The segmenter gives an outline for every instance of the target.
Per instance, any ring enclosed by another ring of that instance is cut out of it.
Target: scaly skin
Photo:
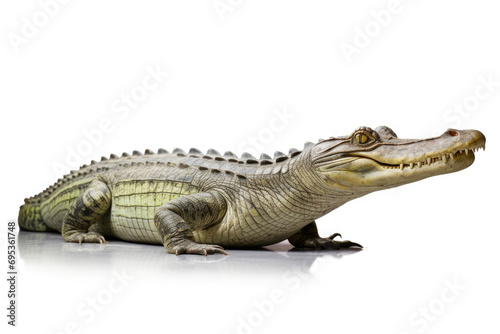
[[[338,234],[323,239],[318,235],[315,220],[351,200],[375,191],[394,187],[437,175],[459,171],[471,165],[474,160],[474,151],[485,146],[485,135],[475,130],[449,130],[439,137],[421,140],[400,140],[391,129],[383,126],[373,130],[362,126],[349,136],[321,140],[315,144],[307,142],[302,152],[291,148],[289,156],[277,151],[273,160],[264,153],[258,160],[245,152],[239,160],[231,151],[222,156],[213,149],[204,154],[195,149],[185,152],[177,148],[171,154],[161,148],[156,154],[149,150],[143,155],[135,150],[131,156],[126,153],[86,165],[68,175],[38,195],[26,200],[20,211],[19,224],[24,229],[38,231],[56,230],[61,232],[64,240],[71,242],[105,242],[105,238],[116,238],[127,241],[163,245],[169,253],[226,254],[223,247],[252,247],[269,245],[287,239],[296,247],[334,249],[362,246],[354,242],[333,240]]]

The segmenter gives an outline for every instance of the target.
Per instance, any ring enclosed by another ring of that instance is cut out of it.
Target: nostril
[[[453,130],[450,130],[448,131],[449,135],[454,136],[458,136],[458,132]]]

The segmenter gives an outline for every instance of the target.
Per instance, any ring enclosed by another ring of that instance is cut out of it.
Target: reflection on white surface
[[[338,252],[297,250],[287,243],[281,243],[270,247],[249,250],[229,249],[229,256],[219,254],[210,256],[167,254],[163,246],[128,243],[113,240],[105,245],[65,243],[59,234],[26,232],[22,231],[19,235],[19,251],[25,267],[21,271],[21,289],[25,298],[19,301],[30,324],[37,324],[37,319],[43,323],[44,332],[79,331],[92,333],[109,327],[110,321],[124,322],[142,313],[145,323],[138,322],[135,329],[148,328],[155,329],[166,318],[173,328],[180,331],[186,322],[193,332],[220,333],[251,333],[263,326],[270,327],[274,320],[313,278],[314,263],[320,259],[338,260],[355,255],[360,250],[343,250]],[[57,319],[51,316],[50,308],[60,310]],[[150,315],[155,315],[150,319],[145,319]],[[33,276],[28,272],[37,272]]]
[[[304,271],[311,267],[315,260],[322,257],[339,258],[354,254],[359,250],[342,250],[337,252],[297,250],[287,243],[281,243],[268,247],[248,250],[232,249],[227,249],[229,256],[218,254],[210,256],[204,256],[185,254],[177,256],[168,254],[162,246],[131,243],[120,241],[112,240],[105,244],[78,244],[64,242],[59,234],[53,233],[39,233],[20,231],[19,236],[19,247],[20,255],[27,265],[32,264],[54,266],[69,266],[120,267],[124,266],[138,270],[151,270],[157,273],[169,272],[193,274],[208,274],[212,273],[225,274],[237,273],[238,275],[271,273],[275,272],[280,273],[294,265],[299,265]]]
[[[407,227],[393,231],[405,236],[388,243],[376,238],[370,238],[372,246],[363,250],[323,251],[298,251],[285,242],[270,247],[250,250],[229,249],[229,256],[170,255],[159,245],[144,245],[111,240],[106,245],[65,243],[59,234],[19,232],[19,248],[22,265],[19,271],[19,324],[23,332],[52,333],[108,333],[112,331],[139,332],[154,331],[182,333],[263,333],[331,331],[347,333],[423,333],[460,332],[461,328],[492,328],[486,320],[482,325],[471,319],[492,319],[499,309],[492,306],[499,290],[493,283],[499,275],[481,258],[491,253],[471,257],[470,250],[462,248],[460,238],[447,240],[448,249],[435,247],[440,243],[434,242],[422,248],[422,242],[403,234]],[[408,233],[426,235],[415,228]],[[370,233],[377,234],[375,227]]]

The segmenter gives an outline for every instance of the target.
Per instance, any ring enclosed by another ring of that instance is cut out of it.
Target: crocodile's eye
[[[368,142],[369,141],[369,137],[364,133],[359,133],[355,135],[355,139],[358,144],[364,144]]]

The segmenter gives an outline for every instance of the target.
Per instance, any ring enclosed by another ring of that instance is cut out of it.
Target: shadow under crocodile
[[[27,266],[38,265],[48,268],[60,267],[80,269],[84,266],[90,266],[94,268],[124,267],[147,271],[184,273],[188,274],[193,272],[205,274],[236,273],[240,275],[258,275],[264,272],[278,274],[291,269],[298,269],[304,272],[309,272],[312,265],[318,258],[329,259],[339,259],[359,252],[359,250],[349,249],[334,251],[320,251],[302,250],[294,248],[288,242],[284,242],[263,248],[249,249],[226,249],[230,256],[218,254],[209,256],[191,255],[186,254],[177,256],[167,253],[162,246],[131,243],[116,240],[112,240],[103,245],[93,244],[78,244],[64,242],[58,233],[42,233],[21,231],[18,236],[18,240],[20,256]]]

